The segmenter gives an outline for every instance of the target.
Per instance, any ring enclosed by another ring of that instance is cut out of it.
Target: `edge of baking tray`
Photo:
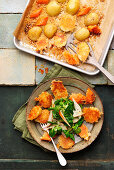
[[[86,71],[82,69],[75,66],[70,65],[61,61],[51,58],[45,55],[42,55],[36,52],[29,48],[23,46],[19,44],[20,41],[16,39],[15,35],[14,37],[14,44],[16,47],[17,48],[20,50],[36,56],[47,60],[61,65],[74,70],[84,73],[88,75],[95,75],[99,73],[99,70],[98,69],[94,69],[96,70],[91,72],[87,71]],[[104,58],[101,63],[101,65],[103,65],[105,58]]]

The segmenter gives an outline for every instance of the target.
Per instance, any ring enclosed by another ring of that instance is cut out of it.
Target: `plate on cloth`
[[[44,148],[51,151],[55,152],[54,148],[52,143],[47,141],[41,141],[40,138],[42,135],[42,131],[40,127],[39,129],[38,123],[36,123],[33,121],[31,121],[27,120],[28,114],[29,116],[30,111],[36,104],[36,103],[34,99],[36,97],[44,91],[47,91],[52,94],[50,87],[52,80],[58,80],[63,81],[63,83],[67,90],[69,94],[74,93],[82,93],[84,96],[86,92],[89,87],[94,93],[96,97],[96,99],[94,103],[94,106],[98,108],[103,114],[97,123],[95,123],[93,127],[91,132],[91,136],[88,141],[85,141],[83,140],[76,144],[71,148],[66,150],[61,148],[61,147],[59,148],[60,152],[65,153],[70,153],[79,151],[87,147],[88,146],[96,139],[100,132],[103,124],[104,116],[103,106],[101,101],[97,93],[86,83],[81,80],[75,78],[65,77],[56,77],[58,78],[53,78],[39,85],[33,92],[28,101],[27,107],[26,110],[26,121],[28,129],[30,133],[34,140]]]

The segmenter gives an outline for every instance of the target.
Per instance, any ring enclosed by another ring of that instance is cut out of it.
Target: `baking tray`
[[[50,58],[49,56],[42,54],[40,54],[36,52],[31,48],[23,45],[21,41],[19,41],[14,35],[14,45],[20,50],[36,56],[44,59],[61,65],[77,71],[84,73],[88,75],[95,75],[99,73],[99,71],[96,67],[94,71],[88,71],[83,69],[66,63],[53,58]],[[113,21],[114,19],[110,19],[111,16],[112,17],[112,13],[110,9],[107,12],[107,18],[104,19],[109,19],[108,21],[106,24],[104,20],[104,25],[103,28],[108,29],[108,32],[104,31],[104,33],[101,38],[102,42],[102,44],[99,44],[98,47],[101,46],[102,46],[102,50],[103,51],[99,52],[100,57],[98,63],[99,61],[99,64],[103,66],[105,60],[108,52],[111,41],[112,41],[113,36],[114,35],[110,36],[112,29]],[[29,4],[31,0],[29,0],[27,3],[26,8],[20,22],[17,27],[16,30],[17,28],[16,32],[19,32],[19,29],[22,23],[23,20],[24,22],[25,13],[27,9],[27,8],[31,8],[29,6]],[[114,6],[114,1],[112,0],[110,0],[110,6],[113,12]],[[15,36],[15,33],[14,34]],[[106,37],[103,37],[104,36]]]

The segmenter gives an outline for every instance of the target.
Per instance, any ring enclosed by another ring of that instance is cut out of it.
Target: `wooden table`
[[[41,75],[35,68],[36,64],[40,69],[42,64],[51,68],[53,64],[44,60],[40,59],[35,59],[35,57],[20,51],[15,48],[13,44],[13,36],[12,34],[16,26],[19,21],[27,0],[5,0],[1,0],[0,7],[0,33],[1,37],[0,46],[0,106],[0,170],[13,170],[20,169],[18,170],[33,169],[62,169],[59,165],[55,153],[49,152],[45,152],[40,148],[33,145],[21,138],[21,134],[13,129],[12,120],[15,113],[22,104],[27,100],[31,93],[38,83],[42,80],[45,75]],[[101,73],[93,77],[85,75],[85,76],[91,83],[96,84],[95,90],[97,91],[103,102],[104,107],[105,117],[104,124],[101,133],[91,146],[77,153],[69,154],[65,154],[65,156],[68,161],[68,165],[63,169],[96,170],[110,170],[114,169],[114,129],[113,131],[114,123],[114,87],[108,85],[110,83]],[[111,47],[105,63],[105,67],[114,75],[114,42]]]

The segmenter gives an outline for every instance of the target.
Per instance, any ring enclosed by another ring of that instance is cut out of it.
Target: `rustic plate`
[[[41,92],[46,91],[51,92],[50,88],[51,82],[53,79],[49,79],[49,80],[45,82],[40,85],[35,89],[30,97],[27,105],[26,114],[26,120],[29,132],[36,142],[46,149],[50,150],[55,152],[54,148],[51,142],[41,141],[40,139],[41,135],[41,131],[37,128],[37,124],[32,121],[28,121],[27,118],[31,109],[35,106],[36,102],[35,103],[34,98],[40,94]],[[69,94],[73,92],[85,94],[88,87],[93,91],[96,97],[96,99],[94,103],[94,106],[98,108],[102,113],[103,111],[103,106],[101,101],[99,97],[95,91],[87,84],[84,82],[80,80],[75,78],[65,77],[59,77],[54,79],[63,81],[64,86],[67,88]],[[91,144],[96,138],[100,132],[102,127],[103,123],[104,116],[102,115],[101,119],[95,124],[91,132],[91,136],[89,140],[88,141],[84,141],[84,140],[80,142],[75,145],[70,149],[67,150],[60,148],[60,151],[63,153],[69,153],[76,152],[85,148]]]

